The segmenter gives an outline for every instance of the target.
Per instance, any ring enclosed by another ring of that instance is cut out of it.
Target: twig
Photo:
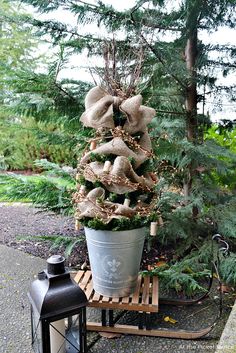
[[[212,303],[207,306],[203,308],[202,308],[199,310],[193,313],[192,313],[186,317],[186,319],[190,317],[194,316],[199,313],[205,310],[214,304]]]

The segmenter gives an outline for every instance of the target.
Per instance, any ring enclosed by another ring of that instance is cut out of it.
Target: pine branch
[[[55,87],[56,87],[65,95],[69,97],[72,101],[77,102],[77,99],[70,93],[66,90],[62,88],[61,84],[55,81],[54,83]]]
[[[156,111],[162,113],[166,114],[181,115],[181,116],[186,115],[186,112],[182,111],[184,112],[171,111],[165,110],[156,109]]]
[[[32,177],[27,177],[16,175],[12,173],[7,175],[0,175],[0,182],[2,185],[6,185],[6,189],[0,190],[0,197],[4,197],[9,200],[13,200],[15,201],[19,200],[26,199],[31,202],[36,206],[48,211],[52,211],[56,213],[67,214],[73,214],[72,194],[75,190],[75,185],[73,185],[69,182],[66,182],[59,179],[44,176]]]
[[[156,49],[154,46],[152,46],[140,31],[138,31],[137,35],[141,37],[143,41],[155,56],[158,60],[163,66],[170,76],[173,77],[176,82],[185,90],[187,88],[179,78],[171,71],[169,69],[167,66],[167,64],[161,55]],[[137,23],[133,15],[133,13],[130,14],[131,22],[133,25],[135,30]]]
[[[163,13],[153,10],[151,11],[150,9],[148,12],[148,16],[145,17],[145,13],[141,12],[138,12],[139,8],[144,4],[140,4],[140,5],[135,6],[130,10],[130,14],[132,18],[134,15],[134,13],[136,13],[138,17],[142,16],[142,25],[153,29],[163,30],[177,32],[182,32],[183,30],[183,28],[179,27],[175,27],[158,23],[155,21],[157,18],[163,20]],[[168,16],[169,15],[165,15],[165,20],[167,20]],[[172,22],[173,20],[173,14],[172,17]],[[153,20],[154,18],[154,22]]]
[[[154,47],[148,42],[144,36],[140,33],[140,35],[149,48],[159,61],[164,67],[166,71],[167,72],[172,76],[175,81],[183,88],[185,89],[187,88],[178,77],[171,72],[169,70],[167,67],[168,65],[164,60],[162,57]]]

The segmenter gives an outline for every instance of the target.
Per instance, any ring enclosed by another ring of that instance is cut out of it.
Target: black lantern
[[[86,311],[87,299],[85,294],[70,276],[64,265],[65,259],[59,255],[53,255],[47,261],[47,269],[38,274],[38,279],[33,282],[28,295],[31,305],[32,345],[35,353],[87,353],[86,336]]]

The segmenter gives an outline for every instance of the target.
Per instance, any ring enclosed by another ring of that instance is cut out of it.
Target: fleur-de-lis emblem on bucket
[[[116,259],[111,260],[113,261],[109,261],[107,262],[109,266],[111,271],[114,272],[116,272],[118,268],[121,264],[118,260],[117,262]]]

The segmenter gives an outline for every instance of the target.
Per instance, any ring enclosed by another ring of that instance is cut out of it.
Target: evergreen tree
[[[187,265],[194,271],[209,264],[209,239],[216,232],[221,232],[230,243],[232,250],[235,251],[235,221],[232,214],[236,211],[235,190],[222,189],[221,185],[215,182],[215,175],[225,174],[230,166],[228,160],[235,160],[235,156],[227,148],[223,148],[214,140],[205,140],[204,133],[210,123],[208,116],[198,113],[198,102],[204,104],[209,92],[217,97],[229,94],[231,99],[235,101],[235,87],[218,86],[215,74],[222,68],[225,76],[236,69],[233,61],[236,53],[235,48],[228,45],[205,45],[199,38],[199,33],[204,30],[211,32],[222,26],[235,27],[235,0],[220,1],[184,0],[174,10],[167,0],[140,0],[130,9],[118,12],[112,5],[106,5],[100,1],[96,4],[91,4],[84,1],[70,1],[24,0],[24,2],[32,5],[41,12],[46,13],[59,9],[67,10],[76,16],[79,25],[75,27],[52,20],[28,19],[41,35],[50,34],[53,44],[63,47],[64,56],[77,54],[86,49],[89,55],[102,56],[106,62],[105,69],[99,67],[95,69],[105,82],[107,69],[113,78],[113,84],[123,85],[128,72],[135,67],[134,63],[135,53],[140,52],[140,68],[142,75],[133,87],[133,94],[141,92],[148,104],[157,109],[158,116],[152,125],[152,134],[154,145],[156,170],[159,176],[158,193],[158,209],[161,215],[158,239],[167,244],[176,243],[176,255],[180,264],[181,271],[185,271]],[[224,263],[221,269],[223,277],[232,282],[236,283],[235,256],[233,251],[228,261],[228,269]],[[85,34],[81,27],[94,23],[104,31],[104,40],[97,36]],[[208,54],[213,51],[219,54],[213,61]],[[87,137],[87,131],[80,130],[79,138]],[[60,82],[60,88],[75,94]],[[125,38],[119,39],[120,29],[125,33]],[[164,34],[171,34],[170,40],[165,40]],[[68,113],[72,111],[70,106],[64,106]],[[122,74],[124,66],[126,75]],[[50,92],[55,92],[55,86]]]
[[[62,44],[55,52],[51,51],[50,55],[41,53],[43,41],[35,35],[35,31],[30,24],[31,17],[18,1],[1,0],[0,15],[1,26],[0,45],[0,103],[1,130],[0,135],[1,139],[0,146],[1,163],[2,167],[10,169],[36,169],[32,162],[36,159],[46,158],[50,161],[65,165],[71,163],[75,168],[77,161],[75,148],[78,142],[78,138],[73,132],[80,127],[78,118],[83,109],[83,97],[90,85],[78,80],[60,80],[59,75],[67,60]]]

